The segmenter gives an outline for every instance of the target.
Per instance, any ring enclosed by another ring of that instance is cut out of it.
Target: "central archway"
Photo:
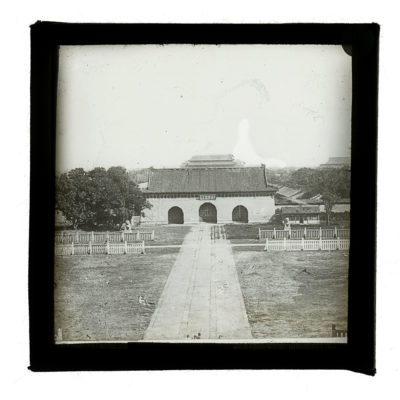
[[[168,212],[168,224],[183,224],[184,222],[184,216],[183,212],[181,208],[175,206],[175,207],[170,208]]]
[[[248,223],[248,212],[247,208],[241,205],[240,205],[236,207],[235,207],[232,212],[232,221],[235,222]]]
[[[217,223],[217,210],[215,206],[213,204],[209,203],[205,203],[200,206],[199,211],[199,218],[200,222],[215,223]]]

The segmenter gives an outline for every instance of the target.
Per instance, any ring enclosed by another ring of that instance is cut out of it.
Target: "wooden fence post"
[[[258,239],[261,240],[261,230],[259,227],[258,232]]]
[[[76,231],[75,236],[76,242],[79,243],[79,235],[78,231]]]
[[[92,230],[91,235],[91,241],[94,242],[94,233]]]
[[[110,250],[109,241],[107,238],[106,247],[106,254],[110,254]]]
[[[126,255],[128,252],[127,241],[124,241],[124,249]]]
[[[303,252],[304,250],[304,237],[300,240],[302,240],[302,248],[301,248]]]
[[[322,250],[322,236],[320,236],[319,241],[319,250]]]
[[[71,247],[71,255],[74,255],[74,243],[72,240]]]
[[[145,254],[145,241],[143,241],[142,244],[142,254]]]
[[[319,236],[321,240],[322,238],[322,227],[320,227],[320,233]]]
[[[305,226],[304,231],[304,238],[306,238],[307,231]]]
[[[89,241],[89,255],[93,254],[92,253],[92,243],[93,242]]]
[[[268,242],[268,238],[266,238],[266,242],[264,250],[267,251],[269,251],[268,245],[269,243]]]
[[[335,225],[334,230],[334,234],[337,239],[337,228]]]
[[[274,226],[273,233],[273,238],[276,239],[276,230]]]
[[[155,233],[153,229],[151,236],[151,240],[154,241],[155,237]]]
[[[337,238],[337,250],[339,250],[340,244],[340,240],[338,236]]]

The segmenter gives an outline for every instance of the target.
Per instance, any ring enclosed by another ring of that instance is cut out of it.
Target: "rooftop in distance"
[[[349,157],[330,157],[326,163],[320,165],[321,168],[335,168],[350,167],[351,163],[351,158]]]
[[[213,168],[241,167],[245,164],[237,159],[236,161],[232,154],[217,154],[213,155],[197,155],[193,156],[187,161],[182,164],[182,168],[208,168],[206,167]]]

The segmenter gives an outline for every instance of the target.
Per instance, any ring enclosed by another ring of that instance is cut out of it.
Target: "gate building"
[[[148,177],[147,188],[142,191],[151,205],[151,209],[146,209],[141,223],[162,224],[207,223],[229,223],[236,222],[240,223],[267,222],[275,212],[274,196],[277,189],[273,186],[268,184],[264,165],[253,167],[246,167],[239,163],[234,163],[231,158],[223,162],[224,156],[196,156],[195,167],[191,167],[189,161],[183,168],[165,169],[150,169]],[[216,162],[212,163],[215,157]]]

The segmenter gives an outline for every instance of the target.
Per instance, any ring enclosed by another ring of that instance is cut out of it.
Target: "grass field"
[[[187,225],[155,225],[153,226],[147,225],[140,228],[140,230],[149,231],[154,230],[155,234],[155,240],[146,242],[146,245],[150,246],[153,245],[178,245],[182,244],[184,238],[189,231],[190,231],[191,227]]]
[[[55,257],[55,329],[62,329],[63,341],[122,340],[132,341],[142,339],[180,249],[149,248],[146,255],[104,255]],[[293,337],[329,337],[334,323],[338,329],[347,329],[347,294],[348,252],[265,252],[262,247],[248,247],[233,247],[234,257],[248,317],[254,338]],[[145,229],[155,229],[155,241],[145,243],[149,245],[180,244],[191,227],[185,226],[153,226]],[[241,236],[231,242],[260,243],[250,236],[258,233],[258,225],[226,225],[226,231],[231,228],[231,236]],[[147,304],[140,304],[138,296],[144,296]]]
[[[228,240],[232,240],[233,244],[235,239],[250,239],[257,240],[259,231],[259,229],[273,229],[274,225],[266,224],[226,224],[225,227],[226,236]]]
[[[55,257],[55,330],[62,329],[63,340],[75,341],[88,340],[141,340],[149,323],[176,257],[179,249],[152,249],[148,255],[77,256]],[[148,305],[139,304],[138,296],[145,296]]]
[[[329,337],[331,333],[331,325],[335,324],[338,329],[347,329],[348,269],[348,252],[266,252],[240,248],[234,248],[234,257],[248,317],[254,338],[282,337]]]

